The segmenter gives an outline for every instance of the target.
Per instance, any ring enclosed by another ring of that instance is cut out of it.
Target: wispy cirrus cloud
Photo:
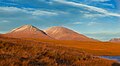
[[[9,23],[11,21],[5,20],[1,20],[0,23]]]
[[[71,24],[76,25],[82,25],[93,26],[102,24],[103,23],[93,22],[87,22],[89,23],[81,22],[74,22]]]
[[[19,4],[8,2],[10,3],[7,3],[3,1],[4,2],[0,1],[0,4],[11,5],[17,5]]]
[[[111,16],[120,17],[120,14],[118,13],[109,12],[109,11],[102,8],[94,7],[96,6],[91,6],[84,4],[74,2],[63,0],[53,0],[56,2],[68,5],[81,8],[81,7],[90,11],[94,11],[105,15]]]
[[[94,18],[95,19],[97,17],[105,17],[109,15],[99,14],[94,14],[88,13],[86,14],[87,13],[83,14],[83,17],[88,18]]]
[[[87,25],[89,26],[98,25],[101,23],[95,22],[89,22]]]
[[[90,1],[99,2],[106,2],[111,0],[92,0]]]
[[[72,24],[76,25],[83,24],[83,22],[75,22]]]
[[[58,13],[46,11],[38,10],[34,10],[36,11],[32,11],[31,14],[34,15],[38,16],[41,15],[50,15],[48,16],[58,15]]]
[[[103,6],[108,6],[114,8],[116,7],[112,4],[106,3],[102,3]]]
[[[13,15],[17,15],[17,16],[21,15],[21,16],[25,15],[28,16],[26,15],[37,16],[55,16],[60,14],[64,14],[66,13],[61,11],[57,11],[51,10],[52,11],[42,10],[29,8],[24,8],[10,7],[0,7],[0,12],[1,16],[4,15],[4,16],[7,15],[5,16],[10,15],[10,16]]]

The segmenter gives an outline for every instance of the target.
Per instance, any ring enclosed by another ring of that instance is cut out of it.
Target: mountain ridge
[[[76,32],[70,29],[63,27],[57,26],[53,26],[55,27],[51,27],[43,31],[47,32],[45,33],[52,37],[58,40],[72,40],[85,41],[98,41],[93,39],[92,39],[82,34]]]
[[[32,25],[23,25],[23,26],[16,28],[7,33],[1,35],[3,35],[4,36],[16,38],[28,38],[43,39],[48,39],[52,40],[50,39],[59,40],[70,40],[85,41],[95,41],[95,42],[99,40],[92,39],[84,35],[77,32],[75,32],[75,31],[65,27],[57,26],[51,27],[45,30],[42,30]]]
[[[18,38],[32,38],[45,39],[53,39],[49,36],[43,31],[39,29],[34,26],[30,25],[23,25],[23,26],[16,28],[7,33],[3,34],[3,36],[11,37]]]

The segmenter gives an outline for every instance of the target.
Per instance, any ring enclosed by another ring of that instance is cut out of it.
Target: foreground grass
[[[115,61],[114,61],[98,58],[100,57],[95,57],[89,54],[84,52],[84,51],[74,48],[67,47],[58,45],[53,43],[40,42],[29,40],[13,39],[5,38],[3,39],[4,38],[0,39],[0,66],[115,66],[120,65]]]
[[[58,40],[60,41],[56,40],[46,40],[34,39],[34,40],[43,42],[52,43],[63,46],[67,47],[71,47],[78,48],[80,50],[82,50],[93,55],[100,56],[120,56],[120,43],[116,43],[106,42],[86,42],[76,41],[72,41],[60,40],[62,41]]]

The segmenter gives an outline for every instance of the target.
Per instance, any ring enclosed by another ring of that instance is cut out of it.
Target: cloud
[[[92,0],[90,1],[99,2],[106,2],[111,0]]]
[[[75,22],[71,24],[76,25],[81,25],[92,26],[99,25],[103,23],[93,22],[87,22],[89,23],[81,22]]]
[[[1,17],[3,14],[3,16],[7,15],[5,16],[10,16],[14,15],[21,16],[25,15],[28,16],[26,15],[31,16],[29,15],[34,16],[55,16],[61,14],[65,14],[65,12],[57,11],[49,11],[36,9],[28,8],[24,8],[10,7],[0,7],[0,11]]]
[[[19,5],[15,3],[9,3],[11,2],[7,3],[9,2],[2,2],[1,0],[0,4],[11,5]]]
[[[7,12],[11,12],[16,13],[14,12],[19,12],[19,11],[27,13],[28,12],[27,9],[23,9],[15,7],[0,7],[0,12],[4,12],[3,11],[7,13]]]
[[[81,9],[80,13],[84,16],[81,17],[88,18],[92,18],[96,19],[96,17],[107,17],[108,15],[97,13],[92,13],[88,11],[82,11]]]
[[[91,26],[101,24],[97,22],[90,22],[86,25]]]
[[[84,24],[81,22],[75,22],[73,24],[77,25],[80,24]]]
[[[83,14],[84,16],[82,17],[91,18],[101,17],[105,17],[109,15],[99,14],[92,14],[90,13],[86,14],[87,13]]]
[[[39,15],[37,16],[42,15],[50,15],[48,16],[54,15],[58,15],[58,13],[46,11],[36,10],[32,12],[31,11],[32,15],[37,15],[35,16]]]
[[[0,23],[9,23],[11,21],[5,20],[1,20]]]
[[[74,2],[63,0],[53,0],[56,2],[68,5],[81,8],[81,7],[86,9],[90,11],[94,11],[105,15],[111,16],[120,17],[120,14],[118,13],[116,13],[110,12],[102,8],[94,7],[96,6],[91,6],[84,4]]]
[[[102,3],[103,6],[106,6],[114,8],[116,7],[112,4],[106,3]]]

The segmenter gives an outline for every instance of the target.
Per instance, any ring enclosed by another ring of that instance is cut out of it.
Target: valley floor
[[[88,43],[73,41],[64,41],[46,40],[36,40],[26,39],[28,40],[9,38],[0,38],[0,66],[119,66],[120,64],[116,62],[118,61],[109,60],[93,56],[94,55],[101,55],[105,54],[106,55],[119,55],[118,51],[116,51],[115,50],[119,49],[119,44],[115,44],[118,46],[113,45],[109,45],[112,46],[111,49],[110,51],[108,51],[109,50],[110,48],[108,44],[108,43],[103,44],[103,46],[100,42],[101,45],[99,45],[99,43],[94,45],[92,42],[88,47],[89,41]],[[98,53],[101,51],[96,52],[93,52],[94,48],[97,51],[97,49],[101,49],[101,48],[98,48],[101,47],[105,50],[105,52],[104,52]],[[111,52],[115,53],[117,54],[108,53]],[[112,47],[116,47],[116,49],[114,48],[112,48]],[[114,50],[115,52],[111,51],[111,50]],[[91,51],[89,50],[90,48],[91,50]],[[106,54],[106,51],[108,52]]]
[[[86,52],[96,56],[120,56],[120,43],[105,42],[87,42],[75,41],[61,40],[62,41],[58,40],[60,41],[56,40],[38,40],[38,39],[35,41],[40,41],[49,43],[53,43],[59,45],[67,47],[71,47],[76,48],[78,49]]]

